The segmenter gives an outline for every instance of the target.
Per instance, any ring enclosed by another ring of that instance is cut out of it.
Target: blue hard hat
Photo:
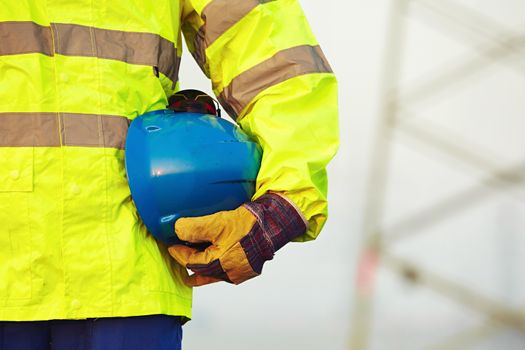
[[[139,214],[149,231],[159,240],[169,244],[181,243],[174,231],[174,223],[178,218],[208,215],[219,211],[235,209],[241,204],[250,200],[255,191],[255,183],[261,160],[261,149],[237,125],[213,115],[200,113],[178,112],[167,109],[147,113],[134,119],[129,128],[126,141],[125,154],[126,169],[132,197]]]

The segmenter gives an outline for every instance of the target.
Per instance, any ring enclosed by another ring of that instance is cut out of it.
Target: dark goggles
[[[188,112],[208,114],[214,115],[220,117],[221,113],[218,102],[208,95],[201,91],[195,90],[182,90],[173,95],[169,99],[168,108],[176,112]]]

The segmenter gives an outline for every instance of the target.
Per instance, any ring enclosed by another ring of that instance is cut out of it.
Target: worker
[[[181,349],[182,324],[191,318],[192,287],[222,281],[239,284],[262,273],[263,264],[288,242],[314,240],[327,220],[327,185],[326,166],[336,151],[338,140],[336,79],[308,24],[297,0],[163,0],[61,1],[5,0],[0,6],[0,350],[23,349],[127,349]],[[227,113],[262,147],[263,155],[253,200],[233,210],[202,217],[178,219],[174,230],[181,239],[191,242],[211,242],[211,246],[203,251],[181,245],[168,247],[156,241],[137,216],[125,174],[123,149],[129,121],[149,111],[166,108],[169,98],[179,89],[178,72],[182,49],[182,35],[203,72],[211,79],[213,90]]]

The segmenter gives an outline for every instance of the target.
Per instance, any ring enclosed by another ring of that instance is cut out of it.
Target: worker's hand
[[[255,201],[247,203],[232,211],[224,211],[206,216],[191,218],[181,218],[176,221],[175,230],[178,237],[182,240],[194,243],[211,242],[210,246],[203,251],[183,245],[174,245],[169,248],[170,253],[180,264],[195,272],[184,281],[190,286],[199,286],[215,282],[222,281],[239,284],[260,274],[264,263],[272,259],[275,252],[291,240],[304,233],[306,229],[306,223],[302,216],[289,201],[280,195],[272,193],[264,195]]]

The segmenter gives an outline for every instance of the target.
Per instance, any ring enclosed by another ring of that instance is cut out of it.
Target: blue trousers
[[[179,317],[160,315],[118,318],[105,318],[81,320],[60,320],[44,321],[10,322],[4,321],[0,322],[0,350],[169,350],[181,350],[182,329]]]

